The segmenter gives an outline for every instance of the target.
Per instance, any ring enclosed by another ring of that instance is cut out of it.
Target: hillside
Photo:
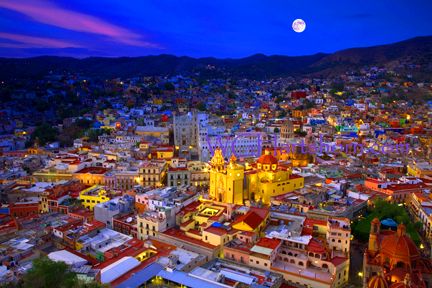
[[[265,78],[314,74],[326,75],[338,73],[367,65],[384,65],[397,66],[401,63],[407,63],[420,64],[423,71],[432,71],[432,36],[419,37],[392,44],[371,47],[347,49],[330,54],[321,53],[307,56],[282,56],[278,55],[268,56],[261,54],[253,55],[249,57],[237,59],[229,59],[181,57],[170,55],[110,58],[92,57],[81,59],[66,57],[45,56],[30,58],[0,58],[0,79],[5,80],[17,78],[36,78],[41,77],[51,72],[55,73],[64,71],[105,78],[176,74],[177,73],[198,73],[210,77],[225,75],[233,77]]]

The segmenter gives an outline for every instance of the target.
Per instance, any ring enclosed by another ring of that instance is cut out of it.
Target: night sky
[[[128,0],[60,0],[54,1],[0,0],[0,57],[26,57],[42,55],[52,55],[82,57],[93,56],[137,56],[163,54],[185,55],[196,57],[212,56],[217,57],[243,57],[258,53],[286,55],[306,55],[322,52],[328,53],[347,48],[369,46],[391,43],[418,36],[432,35],[432,0],[325,0],[258,0],[197,0],[193,1],[171,0],[136,1]],[[296,18],[304,19],[307,26],[305,32],[297,33],[292,30],[291,25]]]

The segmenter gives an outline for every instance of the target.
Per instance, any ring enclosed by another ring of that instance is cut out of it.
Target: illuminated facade
[[[236,157],[232,155],[228,164],[226,165],[222,154],[222,150],[217,148],[210,162],[211,167],[210,172],[210,188],[209,192],[210,198],[220,202],[237,204],[242,205],[246,201],[260,201],[265,204],[269,204],[272,197],[287,193],[300,188],[304,187],[304,178],[291,174],[290,168],[279,164],[277,159],[268,150],[252,165],[243,166],[238,164]]]
[[[364,278],[363,281],[363,287],[403,287],[398,285],[407,283],[407,287],[428,287],[432,281],[432,267],[430,259],[424,257],[412,240],[406,233],[406,228],[404,224],[399,224],[396,231],[386,230],[380,231],[381,222],[376,217],[371,223],[371,228],[368,249],[364,252],[363,271]],[[375,285],[379,279],[380,286]]]
[[[91,187],[80,192],[80,196],[79,196],[83,206],[93,211],[94,207],[98,204],[106,202],[110,200],[110,199],[107,195],[106,190],[99,186],[95,185]]]

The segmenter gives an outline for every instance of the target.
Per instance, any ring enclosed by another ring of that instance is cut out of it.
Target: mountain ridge
[[[135,57],[95,57],[79,58],[55,56],[40,56],[28,58],[0,58],[0,80],[41,77],[51,72],[58,73],[64,71],[90,76],[107,78],[161,75],[169,75],[183,73],[199,73],[204,76],[211,77],[224,76],[253,78],[258,79],[291,76],[318,75],[330,75],[334,72],[345,71],[371,65],[397,65],[403,62],[407,62],[420,65],[428,71],[432,71],[432,36],[421,36],[394,43],[375,46],[345,49],[332,53],[319,53],[302,56],[266,55],[259,53],[242,58],[227,58],[178,56],[167,54],[154,55]]]

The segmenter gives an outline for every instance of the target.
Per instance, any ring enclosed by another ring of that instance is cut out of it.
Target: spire
[[[237,161],[237,157],[233,154],[235,153],[233,153],[230,158],[230,163],[231,163],[235,164]]]
[[[217,147],[211,160],[210,161],[210,165],[217,170],[222,170],[224,166],[225,163],[222,151],[219,147]]]
[[[406,226],[405,225],[401,223],[401,224],[398,225],[397,230],[397,234],[399,237],[405,235],[406,230]]]

